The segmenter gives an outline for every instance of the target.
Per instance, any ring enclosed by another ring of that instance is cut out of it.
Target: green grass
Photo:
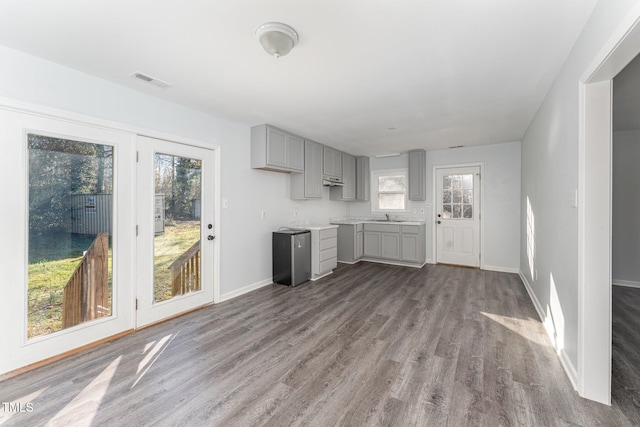
[[[154,238],[154,280],[155,284],[154,289],[154,300],[157,302],[168,300],[172,297],[171,286],[171,271],[168,266],[190,248],[194,244],[200,239],[200,225],[199,221],[172,221],[173,225],[165,226],[165,233]]]
[[[62,307],[64,287],[82,258],[83,251],[87,250],[95,236],[82,236],[59,233],[31,237],[30,242],[28,276],[28,334],[30,338],[62,330]],[[171,273],[168,266],[194,244],[200,237],[200,221],[174,221],[165,227],[165,234],[154,237],[155,264],[154,268],[155,276],[154,296],[157,303],[171,298]],[[111,307],[111,283],[112,259],[110,247],[109,266],[109,301]]]

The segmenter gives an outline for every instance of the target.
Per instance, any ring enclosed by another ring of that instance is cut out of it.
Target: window
[[[408,173],[406,169],[398,170],[385,170],[373,171],[372,175],[372,211],[377,212],[404,212],[408,211],[408,195],[407,191]]]
[[[473,174],[464,174],[462,175],[444,175],[442,179],[442,217],[445,219],[473,219]]]

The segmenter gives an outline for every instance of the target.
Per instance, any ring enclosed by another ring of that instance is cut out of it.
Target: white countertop
[[[404,220],[404,219],[395,220],[395,219],[388,221],[379,219],[365,218],[334,218],[330,220],[332,224],[340,225],[341,224],[348,225],[352,225],[368,223],[373,224],[381,224],[404,225],[422,225],[427,222],[424,220],[417,220],[412,218]]]
[[[314,224],[310,224],[312,225],[306,225],[300,226],[301,229],[312,230],[322,230],[327,229],[336,228],[339,226],[335,224],[322,224],[318,225]]]

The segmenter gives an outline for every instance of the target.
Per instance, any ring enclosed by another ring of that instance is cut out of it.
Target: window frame
[[[408,193],[409,177],[408,168],[403,168],[399,169],[383,169],[371,171],[371,212],[378,213],[406,213],[410,211]],[[404,198],[404,209],[379,209],[379,194],[401,194],[401,192],[379,192],[379,178],[385,176],[396,176],[400,175],[404,176],[405,183]]]

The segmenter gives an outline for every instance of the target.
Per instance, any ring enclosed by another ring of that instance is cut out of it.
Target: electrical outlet
[[[261,213],[261,219],[267,219],[267,212],[266,210],[262,210]]]
[[[229,203],[227,199],[222,199],[222,207],[225,208],[229,208]]]

